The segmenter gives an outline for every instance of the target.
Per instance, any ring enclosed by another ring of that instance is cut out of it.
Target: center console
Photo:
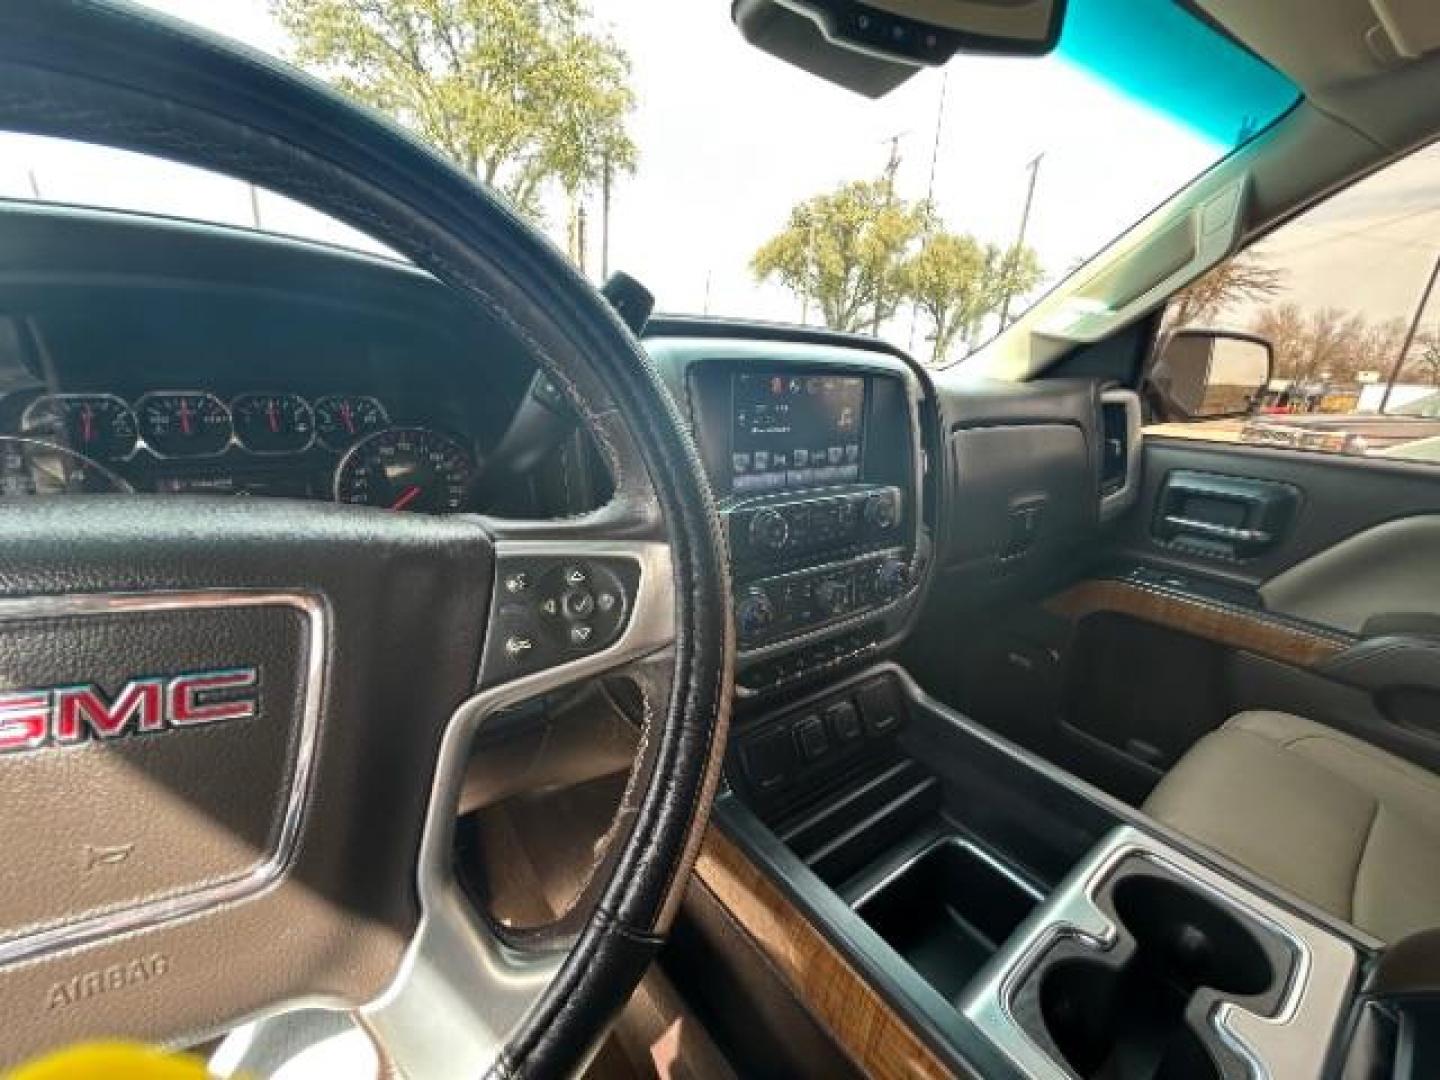
[[[750,721],[734,734],[727,773],[732,790],[717,803],[716,820],[784,890],[787,898],[926,1045],[942,1073],[1066,1080],[1241,1080],[1325,1076],[1343,1044],[1352,1003],[1369,954],[1367,945],[1334,921],[1289,906],[1260,883],[1155,827],[1153,822],[929,699],[895,665],[876,665]],[[863,1047],[868,1036],[859,1029],[839,1035]]]
[[[903,603],[916,589],[921,547],[920,456],[914,380],[904,365],[888,358],[826,355],[797,362],[712,358],[689,367],[688,393],[701,453],[718,497],[731,551],[742,692],[755,694],[791,685],[877,651],[903,622]]]

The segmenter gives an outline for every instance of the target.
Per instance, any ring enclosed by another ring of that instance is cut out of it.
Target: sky
[[[1220,152],[1212,142],[1133,101],[1062,59],[1012,60],[960,57],[942,72],[926,70],[880,101],[870,101],[779,62],[746,44],[729,21],[729,0],[592,0],[592,10],[629,52],[638,104],[631,127],[640,155],[638,171],[618,183],[612,203],[610,266],[634,274],[657,294],[660,309],[799,321],[802,304],[779,286],[756,283],[748,268],[750,256],[781,227],[794,203],[848,181],[878,175],[896,138],[902,161],[897,186],[909,198],[927,194],[934,154],[933,196],[948,226],[993,242],[1012,243],[1020,223],[1029,163],[1043,153],[1026,240],[1038,251],[1051,284],[1210,164]],[[23,136],[0,135],[0,195],[27,198],[35,184],[46,199],[121,205],[238,224],[253,221],[249,187],[165,163]],[[283,57],[290,45],[262,0],[149,0],[151,6]],[[365,240],[272,193],[259,197],[263,226],[366,247]],[[599,277],[598,205],[591,205],[590,274]],[[911,345],[909,318],[902,315],[886,335]],[[546,231],[563,236],[563,211],[555,206]],[[912,343],[923,354],[923,327]],[[945,110],[936,140],[943,87]]]

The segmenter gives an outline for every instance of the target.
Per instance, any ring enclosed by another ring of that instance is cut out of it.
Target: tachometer
[[[383,405],[374,397],[359,395],[329,395],[316,400],[314,407],[316,427],[321,443],[335,451],[344,451],[360,439],[386,428],[390,423]]]
[[[337,502],[429,513],[457,512],[463,508],[476,465],[468,449],[454,438],[424,428],[393,428],[371,435],[355,445],[343,458],[335,474],[334,493]]]
[[[198,456],[213,456],[223,451],[229,443],[232,432],[231,416],[225,405],[215,395],[202,391],[166,392],[147,393],[136,405],[141,435],[152,450],[165,457]]]
[[[97,458],[114,459],[126,457],[134,450],[137,439],[137,423],[135,415],[122,398],[107,394],[55,394],[38,397],[26,408],[21,425],[26,433],[46,436],[64,444],[85,455]]]
[[[34,439],[0,436],[0,498],[20,498],[50,495],[90,493],[131,493],[133,489],[123,480],[91,459],[60,446]]]
[[[270,394],[264,393],[247,393],[232,399],[230,407],[236,438],[250,452],[260,454],[280,454],[301,452],[310,446],[315,437],[315,419],[310,405],[299,395],[291,393]]]

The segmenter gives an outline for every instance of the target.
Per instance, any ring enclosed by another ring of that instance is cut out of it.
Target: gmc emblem
[[[49,744],[72,745],[90,738],[104,740],[255,717],[258,710],[258,670],[249,667],[165,677],[148,677],[129,681],[112,697],[93,684],[0,692],[0,754],[33,749]]]

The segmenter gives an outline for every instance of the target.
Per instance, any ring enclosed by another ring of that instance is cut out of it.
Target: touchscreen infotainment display
[[[731,446],[732,491],[750,493],[847,483],[859,480],[862,456],[866,382],[863,376],[771,372],[734,374],[733,388],[733,428]]]

